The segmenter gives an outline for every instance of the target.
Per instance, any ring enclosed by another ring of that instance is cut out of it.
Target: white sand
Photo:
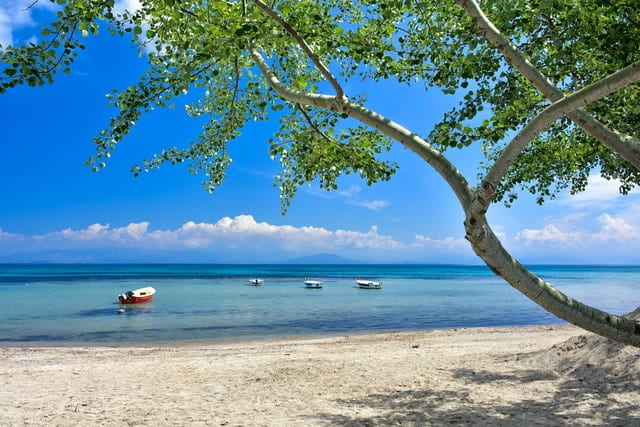
[[[640,425],[640,349],[613,345],[569,326],[469,329],[359,335],[318,338],[148,347],[0,348],[0,425],[83,425],[231,425],[235,426],[384,425]]]

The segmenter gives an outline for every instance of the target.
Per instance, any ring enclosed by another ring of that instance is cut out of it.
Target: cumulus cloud
[[[0,0],[0,45],[4,47],[14,43],[14,38],[13,33],[22,28],[35,26],[29,5],[34,2],[31,0],[27,1],[23,0]],[[36,4],[34,7],[41,7]]]
[[[608,214],[602,214],[597,219],[598,224],[600,224],[600,231],[594,234],[593,237],[596,240],[610,242],[630,242],[637,243],[640,239],[640,228],[636,225],[630,224],[621,218],[615,218]]]
[[[355,232],[353,231],[339,230],[335,232],[336,239],[336,243],[342,247],[349,247],[361,249],[371,249],[394,250],[403,249],[407,246],[401,242],[394,240],[393,237],[380,235],[376,226],[372,226],[368,233]]]
[[[380,232],[377,226],[372,226],[366,231],[338,229],[334,230],[313,226],[278,225],[256,221],[252,215],[239,215],[234,217],[224,217],[212,223],[189,221],[174,229],[152,229],[149,222],[138,222],[119,227],[97,223],[78,229],[69,228],[34,236],[10,233],[0,228],[0,255],[3,259],[22,260],[34,259],[46,260],[49,252],[59,254],[65,251],[82,255],[94,254],[94,259],[100,259],[99,251],[121,254],[119,259],[127,261],[127,254],[173,254],[168,257],[147,259],[165,260],[176,259],[175,254],[185,255],[181,259],[188,261],[188,253],[206,254],[209,258],[224,262],[277,262],[293,257],[322,253],[330,253],[354,260],[368,260],[372,262],[477,262],[466,239],[453,237],[434,238],[419,233],[410,241],[402,241]],[[535,260],[545,259],[548,263],[556,259],[553,254],[561,254],[583,260],[591,258],[601,260],[604,255],[615,261],[617,254],[625,254],[629,259],[640,250],[640,223],[609,213],[590,218],[593,229],[588,230],[580,225],[566,222],[551,223],[537,229],[530,228],[522,230],[509,241],[502,231],[500,239],[511,247],[515,256],[533,256]],[[37,258],[22,255],[35,253]]]
[[[148,222],[132,223],[125,227],[111,229],[109,225],[95,224],[89,226],[83,229],[75,230],[69,228],[58,232],[53,232],[38,236],[34,238],[43,242],[61,242],[59,241],[75,242],[130,243],[128,242],[142,241],[147,234]]]
[[[113,228],[109,225],[96,223],[82,229],[66,229],[31,237],[41,247],[73,248],[122,247],[157,249],[166,248],[176,249],[181,248],[195,249],[222,248],[255,250],[261,248],[293,252],[305,252],[321,250],[332,250],[339,251],[350,248],[363,249],[401,249],[407,246],[389,236],[379,234],[377,227],[373,226],[368,232],[341,230],[332,231],[321,227],[308,226],[296,227],[289,225],[275,225],[264,222],[258,222],[250,215],[240,215],[233,218],[225,217],[214,223],[197,223],[190,220],[174,230],[150,230],[148,222],[132,223],[124,227]],[[18,236],[3,232],[0,228],[0,239],[14,239]]]
[[[585,252],[596,250],[610,244],[624,243],[628,246],[640,247],[640,224],[629,223],[623,218],[604,213],[593,219],[593,228],[589,230],[584,228],[579,231],[572,230],[567,222],[563,225],[549,224],[540,229],[525,229],[516,234],[515,239],[527,245],[546,245],[559,247],[578,248]]]
[[[584,191],[574,195],[567,195],[557,201],[562,205],[568,205],[575,209],[595,208],[600,209],[610,206],[617,202],[629,202],[630,197],[639,195],[640,191],[637,189],[632,190],[629,194],[624,196],[619,193],[620,182],[617,180],[607,180],[598,175],[590,175],[588,179],[588,185]]]
[[[566,249],[573,249],[572,255],[584,254],[613,256],[617,253],[629,252],[630,248],[640,249],[640,222],[637,217],[640,210],[639,190],[635,190],[624,196],[619,193],[619,182],[615,180],[607,180],[597,175],[590,175],[588,188],[583,192],[573,196],[568,195],[555,202],[563,208],[560,215],[547,218],[546,225],[539,228],[526,228],[515,234],[515,241],[543,253],[545,248]]]
[[[265,222],[258,222],[250,215],[240,215],[233,218],[225,217],[214,223],[203,223],[187,222],[175,231],[163,233],[164,239],[192,248],[202,248],[214,245],[224,245],[236,248],[247,246],[262,246],[273,245],[278,248],[290,250],[302,248],[306,246],[313,247],[325,247],[335,240],[335,234],[325,229],[316,227],[294,227],[287,225],[276,226]]]
[[[564,245],[568,245],[572,246],[580,243],[582,237],[579,232],[575,232],[563,231],[554,225],[550,224],[541,229],[525,229],[516,234],[516,240],[524,241],[527,244],[536,244],[540,243]]]
[[[103,262],[116,253],[120,263],[143,258],[155,262],[179,259],[190,263],[192,259],[222,262],[279,262],[291,258],[322,253],[332,254],[357,261],[384,262],[453,262],[450,255],[460,255],[465,260],[474,259],[465,240],[452,238],[434,239],[421,235],[416,236],[413,241],[405,242],[381,233],[376,225],[365,231],[339,229],[334,230],[313,226],[276,225],[265,222],[258,222],[252,215],[239,215],[235,217],[224,217],[213,223],[189,221],[174,229],[152,229],[148,222],[132,223],[122,227],[112,227],[108,224],[97,223],[80,229],[69,228],[34,236],[11,234],[0,229],[0,259],[9,259],[20,262],[31,259],[45,261],[55,255],[56,259],[77,260],[79,256]]]

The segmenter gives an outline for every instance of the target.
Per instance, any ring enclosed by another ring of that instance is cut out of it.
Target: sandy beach
[[[139,347],[52,347],[0,349],[0,425],[225,425],[229,426],[390,425],[640,425],[640,349],[620,346],[570,326],[538,326],[534,327],[465,329],[356,335],[316,338]]]

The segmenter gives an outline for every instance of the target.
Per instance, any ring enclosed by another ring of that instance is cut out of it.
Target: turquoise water
[[[389,331],[486,326],[506,326],[562,323],[495,276],[486,267],[443,265],[0,265],[0,346],[55,344],[114,345],[167,343],[379,331]],[[534,266],[533,270],[567,294],[590,305],[618,314],[624,314],[640,306],[640,266]],[[124,313],[118,315],[117,295],[127,290],[151,285],[158,291],[152,302],[127,307]],[[354,282],[358,276],[384,281],[382,290],[362,290]],[[323,289],[305,289],[303,282],[305,278],[324,281]],[[263,287],[250,286],[248,280],[254,277],[265,279]]]

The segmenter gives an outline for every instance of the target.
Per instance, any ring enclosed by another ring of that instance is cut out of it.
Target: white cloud
[[[1,227],[0,229],[0,242],[5,241],[15,241],[24,239],[24,237],[18,234],[16,234],[5,232]]]
[[[601,227],[600,231],[593,235],[593,239],[606,242],[628,242],[637,244],[640,240],[640,228],[630,224],[621,218],[615,218],[608,214],[603,214],[596,218]]]
[[[346,189],[334,192],[330,192],[309,186],[305,190],[306,192],[315,196],[326,198],[337,198],[343,201],[344,203],[364,208],[375,211],[381,210],[389,204],[386,200],[374,200],[364,199],[360,197],[362,188],[357,185],[353,185]]]
[[[79,230],[67,229],[57,232],[53,232],[43,235],[33,237],[42,242],[60,241],[75,242],[91,242],[98,243],[102,242],[119,243],[128,243],[145,240],[148,235],[147,231],[149,222],[142,222],[140,223],[132,223],[125,227],[111,229],[109,225],[95,224],[91,225],[84,229]]]
[[[463,238],[458,238],[448,237],[441,239],[433,239],[429,237],[421,235],[416,235],[415,237],[414,246],[419,247],[433,248],[443,250],[463,250],[468,249],[469,243]]]
[[[134,12],[142,8],[141,2],[138,0],[117,0],[114,7],[114,11],[118,14],[122,14],[126,10],[130,12]]]
[[[573,248],[585,253],[595,253],[602,250],[610,245],[625,243],[625,248],[640,247],[640,224],[633,224],[620,217],[616,217],[608,213],[604,213],[593,219],[589,217],[582,225],[579,231],[575,231],[578,224],[571,226],[569,221],[561,221],[562,224],[549,224],[540,229],[525,229],[516,234],[515,239],[527,245],[540,245],[541,251],[544,246]],[[590,220],[593,226],[589,230],[585,225]]]
[[[573,246],[579,243],[582,237],[579,232],[568,232],[560,229],[554,225],[551,224],[541,229],[525,229],[516,234],[515,239],[526,242],[524,244],[536,244],[541,243],[565,245]]]
[[[347,203],[353,205],[363,207],[372,210],[376,211],[381,209],[387,206],[389,202],[382,200],[372,200],[364,199],[360,198],[361,187],[357,185],[353,185],[346,190],[338,192],[339,196]]]
[[[174,229],[151,229],[149,222],[139,222],[120,227],[97,223],[81,229],[66,229],[33,236],[9,233],[0,228],[0,254],[4,259],[21,260],[31,259],[24,255],[31,253],[39,260],[46,259],[47,253],[73,251],[77,254],[95,254],[102,250],[122,254],[121,259],[128,259],[127,254],[151,254],[164,252],[168,254],[191,253],[208,254],[209,259],[260,262],[277,262],[291,257],[322,253],[331,253],[352,259],[376,262],[479,262],[465,239],[452,237],[434,238],[419,234],[407,242],[380,233],[377,226],[371,226],[368,231],[334,230],[312,226],[277,225],[256,221],[252,215],[241,215],[234,217],[224,217],[213,223],[189,221]],[[552,223],[537,229],[524,229],[508,242],[514,255],[526,261],[527,257],[545,262],[556,262],[559,256],[585,262],[589,260],[618,262],[622,254],[628,262],[635,262],[640,246],[640,223],[608,213],[586,219],[593,227],[592,231],[569,222]],[[507,236],[500,232],[500,238],[505,243]]]
[[[37,38],[40,33],[40,28],[33,18],[32,12],[36,9],[42,9],[54,11],[60,7],[54,2],[47,0],[36,1],[32,0],[0,0],[0,46],[6,47],[17,42],[22,43],[26,40],[37,43]],[[126,10],[133,12],[141,8],[141,4],[140,0],[119,0],[115,2],[114,11],[118,14]],[[16,31],[28,28],[32,27],[34,34],[28,37],[24,40],[15,40],[15,35]]]
[[[240,215],[234,218],[225,217],[214,223],[196,223],[190,220],[175,231],[154,232],[157,243],[169,243],[191,248],[205,248],[217,245],[224,245],[228,247],[238,248],[247,245],[264,245],[265,241],[272,240],[279,240],[278,247],[285,243],[287,235],[295,235],[297,231],[304,234],[304,228],[298,229],[288,226],[275,226],[264,222],[258,223],[251,215]]]
[[[13,34],[16,30],[28,27],[35,26],[29,7],[33,2],[32,0],[27,1],[23,0],[0,0],[0,43],[3,47],[14,44]],[[34,7],[38,7],[37,3]]]
[[[222,218],[215,223],[196,223],[192,221],[187,222],[175,230],[149,230],[149,222],[132,223],[124,227],[115,228],[97,223],[80,230],[68,229],[31,237],[41,247],[74,248],[126,247],[144,249],[172,249],[187,248],[220,250],[225,248],[254,250],[262,248],[266,250],[293,252],[309,252],[321,250],[341,251],[349,248],[373,250],[401,249],[407,246],[389,236],[380,235],[374,225],[367,233],[345,230],[330,231],[324,228],[309,226],[296,227],[288,225],[274,225],[264,222],[258,222],[250,215],[240,215],[233,218],[227,217]],[[0,228],[0,238],[11,238],[17,236],[5,233]]]
[[[64,253],[71,253],[69,260],[81,255],[93,259],[104,259],[95,254],[120,254],[118,260],[128,260],[128,253],[135,257],[141,256],[157,260],[176,259],[176,255],[187,262],[190,256],[204,256],[224,262],[277,262],[290,258],[321,253],[335,254],[349,259],[376,262],[455,262],[460,259],[469,260],[474,258],[465,240],[452,238],[434,239],[418,235],[413,241],[405,242],[396,239],[392,236],[381,234],[377,226],[371,226],[367,232],[341,229],[335,230],[312,226],[277,225],[256,221],[252,215],[240,215],[235,217],[224,217],[213,223],[189,221],[174,229],[152,230],[148,222],[131,223],[126,226],[113,228],[109,225],[96,223],[81,229],[66,229],[35,236],[21,236],[0,231],[0,258],[13,260],[46,259],[54,254],[60,259],[66,259]],[[451,256],[461,256],[452,261]]]
[[[403,249],[407,246],[400,242],[395,240],[390,236],[382,236],[378,234],[378,230],[376,226],[372,226],[368,233],[364,233],[351,231],[339,230],[335,231],[336,242],[338,246],[346,248],[370,249],[393,250]]]
[[[640,249],[640,206],[639,191],[635,190],[624,196],[619,193],[619,181],[608,181],[597,175],[591,175],[586,191],[573,196],[564,196],[548,206],[559,208],[554,215],[547,217],[539,227],[523,229],[514,235],[513,244],[525,245],[515,249],[537,256],[550,254],[558,250],[564,250],[563,255],[577,258],[590,256],[594,259],[601,257],[608,257],[612,259],[618,254],[631,254],[633,248]]]
[[[639,189],[634,189],[627,195],[621,195],[619,191],[620,183],[618,180],[607,180],[598,175],[590,175],[588,179],[588,185],[584,191],[574,195],[567,195],[557,201],[562,205],[569,205],[575,209],[595,208],[599,209],[606,208],[617,202],[628,202],[631,196],[640,194]]]

